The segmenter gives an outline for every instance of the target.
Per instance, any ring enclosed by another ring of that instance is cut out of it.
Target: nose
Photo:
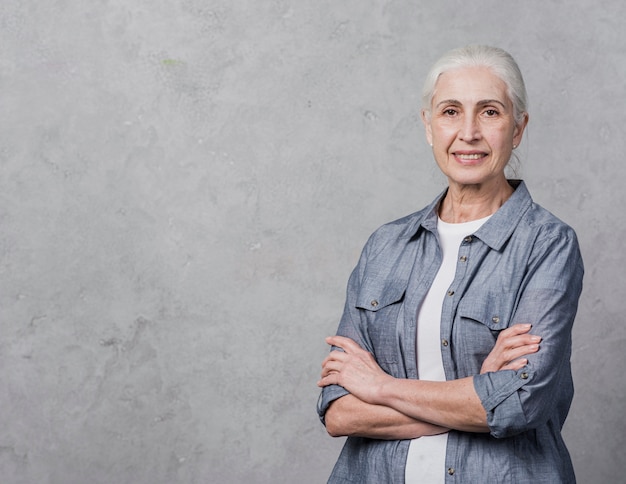
[[[472,116],[467,116],[464,120],[459,133],[459,138],[464,141],[470,143],[479,140],[481,137],[480,127],[478,122],[476,118]]]

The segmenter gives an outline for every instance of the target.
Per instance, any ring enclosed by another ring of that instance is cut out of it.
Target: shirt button
[[[494,316],[492,319],[492,320],[494,323],[498,323],[500,322],[500,318],[498,316]]]
[[[448,296],[453,296],[455,292],[453,290],[449,290],[447,293]]]
[[[377,307],[379,304],[380,303],[376,300],[372,300],[370,304],[371,304],[372,307]]]
[[[521,373],[520,377],[524,380],[528,379],[529,375],[527,372],[522,372],[524,373]]]
[[[446,339],[442,339],[442,346],[447,347],[449,343],[448,342]]]
[[[462,256],[458,259],[462,262],[466,262],[467,261],[467,257],[466,256]]]
[[[454,476],[455,470],[454,468],[448,468],[447,473],[452,476],[453,474]]]
[[[473,239],[473,237],[472,236],[468,236],[464,238],[464,242],[469,243],[471,243]]]

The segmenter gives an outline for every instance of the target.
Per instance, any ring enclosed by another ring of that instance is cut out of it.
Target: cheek
[[[441,171],[445,173],[447,172],[447,168],[450,164],[450,157],[447,149],[445,148],[439,147],[438,148],[436,144],[433,148],[433,157],[435,162],[437,166]]]
[[[431,128],[432,138],[438,144],[450,144],[456,137],[456,133],[459,131],[452,126],[443,125],[439,125]]]
[[[514,132],[509,128],[502,128],[500,129],[491,131],[488,136],[489,142],[492,148],[497,148],[501,150],[507,150],[511,148],[513,143],[514,136]]]

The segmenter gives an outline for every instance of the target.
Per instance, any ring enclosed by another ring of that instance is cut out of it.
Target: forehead
[[[436,105],[443,100],[452,99],[456,100],[465,104],[474,104],[483,100],[488,99],[498,100],[507,106],[512,104],[508,96],[506,83],[490,69],[486,67],[464,67],[447,71],[441,74],[436,83],[432,103]]]

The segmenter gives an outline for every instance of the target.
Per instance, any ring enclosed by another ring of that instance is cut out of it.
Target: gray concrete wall
[[[577,392],[565,433],[581,483],[623,482],[626,329],[620,312],[625,293],[622,261],[625,227],[626,40],[623,34],[626,4],[618,0],[531,1],[215,0],[2,0],[0,11],[0,471],[2,483],[324,483],[343,442],[327,437],[315,414],[319,365],[327,350],[322,338],[335,330],[342,309],[345,283],[366,238],[378,225],[422,207],[444,186],[425,141],[419,119],[419,92],[426,69],[444,50],[473,42],[497,44],[515,54],[525,74],[531,101],[531,123],[521,153],[521,172],[536,200],[573,225],[579,234],[588,272],[574,336],[573,363]]]

